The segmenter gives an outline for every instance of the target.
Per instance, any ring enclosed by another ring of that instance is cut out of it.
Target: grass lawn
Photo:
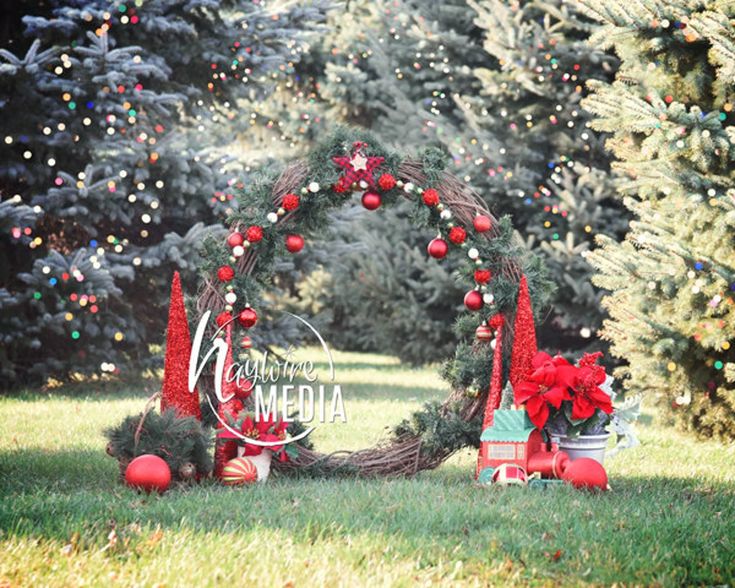
[[[488,585],[565,585],[622,583],[632,585],[733,584],[735,575],[735,447],[701,442],[649,424],[639,426],[642,445],[610,459],[607,464],[613,492],[595,496],[565,487],[544,491],[477,487],[472,480],[476,452],[465,450],[436,470],[403,480],[298,480],[280,477],[257,487],[230,489],[209,481],[189,490],[173,490],[161,497],[140,495],[118,483],[116,462],[105,455],[102,431],[126,415],[140,411],[155,382],[148,383],[149,391],[114,384],[66,386],[50,394],[35,392],[0,399],[0,586],[160,585],[165,586],[244,585],[291,586],[410,586],[427,584]],[[385,436],[389,428],[427,399],[442,399],[447,391],[432,370],[407,370],[391,358],[376,355],[337,353],[337,380],[342,384],[349,423],[319,426],[313,437],[319,449],[362,448]]]

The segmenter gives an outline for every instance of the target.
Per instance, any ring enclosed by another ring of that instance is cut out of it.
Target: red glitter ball
[[[474,271],[474,277],[475,281],[479,284],[485,284],[489,282],[492,276],[490,270],[484,269],[479,269]]]
[[[225,311],[225,312],[220,313],[216,318],[216,322],[219,328],[226,324],[233,318],[231,313]]]
[[[378,181],[378,185],[382,191],[387,191],[393,189],[396,185],[396,180],[392,175],[388,173],[384,173],[379,177]]]
[[[300,203],[300,199],[298,195],[291,193],[285,195],[282,202],[282,206],[285,210],[290,211],[294,210],[298,207]]]
[[[436,206],[439,202],[439,195],[437,191],[433,188],[429,188],[424,191],[422,196],[424,204],[428,206]]]
[[[449,238],[451,242],[457,245],[464,243],[466,236],[466,232],[464,228],[457,226],[451,228],[449,232]]]
[[[221,266],[217,272],[218,279],[223,282],[228,282],[234,278],[235,273],[232,267],[228,266]]]
[[[256,226],[251,226],[247,229],[246,233],[246,237],[248,241],[252,243],[256,243],[262,240],[263,236],[263,230],[260,226],[254,225]]]

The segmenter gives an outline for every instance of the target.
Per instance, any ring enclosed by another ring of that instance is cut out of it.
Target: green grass
[[[506,585],[609,584],[647,585],[732,584],[735,577],[735,447],[704,443],[652,425],[640,426],[642,446],[610,459],[607,464],[613,492],[595,496],[565,487],[545,491],[477,487],[472,480],[476,452],[461,452],[435,471],[422,473],[413,479],[385,481],[271,479],[263,486],[229,489],[210,481],[190,490],[173,490],[161,497],[140,495],[117,482],[117,463],[105,455],[102,429],[142,409],[148,391],[111,384],[96,387],[87,384],[56,389],[53,394],[31,392],[0,400],[0,586],[87,585],[249,585],[410,586],[426,584]],[[349,423],[319,426],[313,439],[321,450],[364,447],[386,437],[388,428],[428,399],[442,399],[447,392],[433,370],[408,370],[391,358],[374,355],[337,353],[337,379],[343,386]]]

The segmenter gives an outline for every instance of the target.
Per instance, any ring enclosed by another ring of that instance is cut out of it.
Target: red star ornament
[[[336,156],[332,158],[334,163],[344,169],[344,173],[339,180],[337,187],[338,191],[346,191],[353,184],[364,180],[369,188],[374,188],[375,186],[373,175],[374,170],[380,166],[384,161],[384,157],[369,157],[365,155],[364,150],[367,146],[365,143],[357,142],[353,144],[352,154],[349,156]]]

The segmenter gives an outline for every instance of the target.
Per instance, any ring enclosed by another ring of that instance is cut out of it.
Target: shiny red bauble
[[[231,248],[242,245],[244,242],[244,238],[242,234],[238,232],[233,232],[228,236],[227,243]]]
[[[257,321],[258,317],[256,311],[251,308],[246,308],[240,312],[238,316],[238,322],[245,328],[249,328],[255,325]]]
[[[603,466],[596,460],[589,458],[578,458],[568,464],[562,475],[563,480],[570,483],[576,488],[580,489],[599,490],[606,490],[608,485],[608,479],[607,474]]]
[[[491,219],[485,215],[478,215],[474,217],[473,223],[474,227],[477,232],[485,232],[491,229],[492,223]]]
[[[366,191],[362,197],[362,204],[366,209],[371,210],[375,210],[381,206],[382,202],[382,197],[378,193],[371,191]]]
[[[472,290],[467,292],[464,298],[464,304],[467,309],[471,311],[476,311],[480,310],[483,306],[483,299],[482,294],[476,290]]]
[[[428,244],[427,249],[430,256],[437,259],[443,259],[447,254],[448,250],[448,246],[447,242],[443,239],[439,238],[435,238]]]
[[[304,241],[303,237],[297,234],[289,234],[286,238],[285,243],[287,250],[292,253],[296,253],[302,250],[304,246]]]
[[[171,471],[166,461],[159,457],[151,454],[146,454],[135,458],[129,464],[125,472],[125,481],[130,486],[144,491],[148,493],[155,491],[162,493],[169,487],[171,480]]]

